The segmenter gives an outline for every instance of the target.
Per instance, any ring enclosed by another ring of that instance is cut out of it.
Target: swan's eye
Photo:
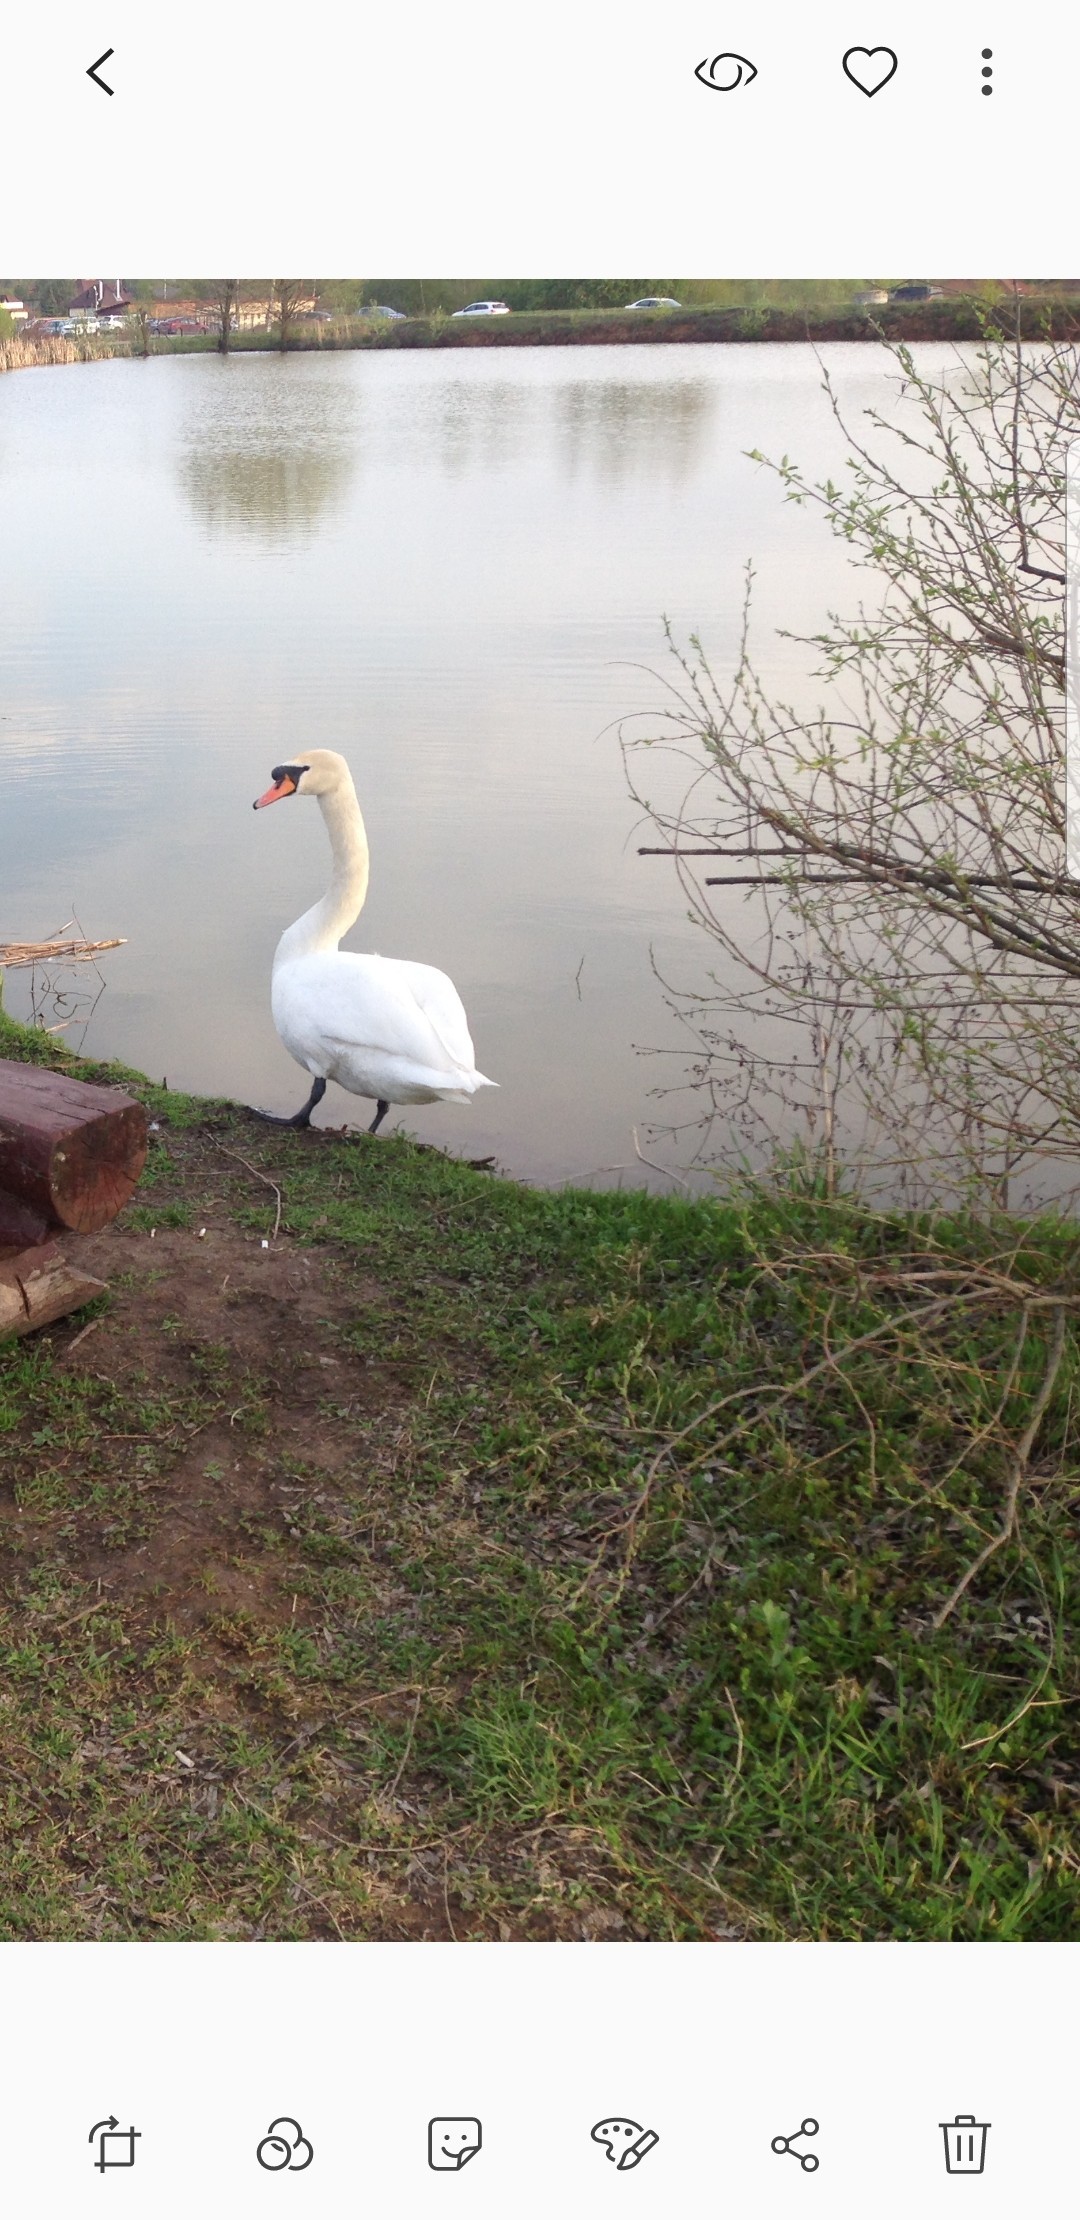
[[[301,779],[310,766],[289,764],[275,767],[272,772],[273,785],[278,786],[287,781],[291,790],[295,791]]]
[[[696,68],[695,75],[708,89],[723,91],[737,89],[749,85],[757,75],[756,67],[745,58],[733,53],[725,52],[703,60]]]

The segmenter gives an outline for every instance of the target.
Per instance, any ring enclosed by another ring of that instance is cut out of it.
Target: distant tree
[[[350,315],[359,312],[370,291],[362,280],[355,279],[329,282],[320,288],[320,301],[337,315]],[[372,292],[371,299],[377,298]]]
[[[6,341],[14,336],[16,327],[12,318],[6,310],[0,308],[0,342]]]
[[[296,319],[300,302],[311,295],[313,288],[310,280],[292,279],[279,279],[273,281],[272,292],[275,305],[279,336],[278,343],[282,353],[288,349],[291,331]]]
[[[144,359],[150,356],[150,321],[156,305],[156,297],[152,281],[134,281],[129,288],[131,299],[131,319],[135,336],[133,352]]]
[[[67,314],[71,302],[77,290],[77,280],[56,279],[43,281],[27,281],[26,292],[21,296],[25,299],[33,299],[40,314],[44,316],[62,316]]]
[[[217,328],[217,350],[225,355],[229,352],[241,296],[241,288],[239,279],[220,278],[203,282],[196,289],[196,297],[207,306]]]

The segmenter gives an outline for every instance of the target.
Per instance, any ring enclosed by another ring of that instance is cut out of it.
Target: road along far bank
[[[1080,304],[1053,297],[1028,296],[1004,307],[962,297],[838,313],[809,313],[754,307],[643,311],[533,311],[484,317],[410,316],[393,321],[361,316],[296,322],[289,328],[285,349],[275,329],[248,329],[230,334],[228,353],[523,347],[859,342],[980,342],[989,326],[1027,340],[1066,341],[1080,334]],[[0,370],[79,361],[222,351],[213,329],[170,335],[125,329],[77,338],[20,338],[0,344]]]
[[[1080,1681],[1069,1639],[1080,1591],[1076,1433],[1077,1234],[1059,1224],[917,1219],[762,1189],[730,1201],[528,1190],[407,1138],[268,1129],[238,1105],[185,1097],[0,1018],[0,1052],[127,1088],[148,1109],[151,1155],[133,1202],[78,1254],[109,1290],[77,1318],[0,1348],[0,1739],[9,1803],[0,1861],[0,1936],[45,1938],[1065,1938],[1080,1911],[1074,1712]]]

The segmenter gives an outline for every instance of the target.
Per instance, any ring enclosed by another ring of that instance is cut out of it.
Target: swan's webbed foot
[[[325,1093],[327,1083],[324,1077],[318,1077],[314,1081],[310,1097],[301,1110],[290,1118],[269,1113],[259,1109],[253,1109],[253,1114],[263,1121],[294,1130],[303,1130],[309,1127],[312,1113],[321,1101]]]
[[[390,1107],[390,1102],[380,1099],[377,1101],[376,1114],[368,1130],[369,1134],[375,1134]]]

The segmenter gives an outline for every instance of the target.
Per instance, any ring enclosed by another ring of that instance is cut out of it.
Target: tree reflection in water
[[[225,358],[213,383],[202,379],[182,434],[179,477],[191,507],[209,535],[232,532],[281,543],[307,538],[345,499],[356,463],[357,388],[347,374],[327,378],[323,360]],[[317,376],[303,375],[317,364]]]

